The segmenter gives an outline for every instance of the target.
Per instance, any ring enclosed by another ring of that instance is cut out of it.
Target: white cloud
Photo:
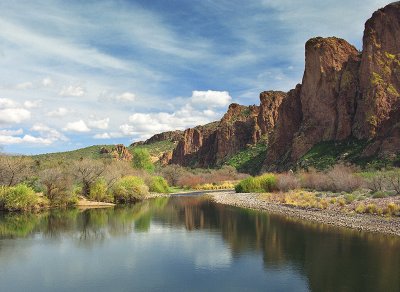
[[[51,87],[53,84],[53,80],[49,77],[45,77],[47,78],[42,79],[42,86],[47,87]]]
[[[21,135],[23,134],[23,130],[21,127],[20,129],[14,130],[0,129],[0,135],[4,136],[8,136]]]
[[[6,108],[17,107],[17,103],[10,99],[6,98],[0,98],[0,108]]]
[[[81,97],[85,95],[85,88],[79,85],[70,85],[68,86],[64,86],[59,93],[60,96],[66,96]]]
[[[30,120],[31,114],[28,110],[21,108],[8,108],[6,109],[1,109],[0,112],[0,124],[20,123],[26,120]]]
[[[24,107],[29,109],[31,108],[35,108],[39,107],[42,101],[41,100],[37,100],[31,101],[27,100],[29,101],[25,101],[24,103]]]
[[[125,102],[130,101],[134,101],[136,97],[135,94],[134,94],[130,92],[126,92],[124,93],[120,94],[122,95],[118,95],[114,98],[118,101]]]
[[[55,129],[48,126],[44,124],[40,123],[37,123],[33,125],[30,130],[33,131],[38,132],[45,138],[50,140],[54,142],[60,140],[65,141],[69,140],[65,136]]]
[[[104,119],[96,120],[92,120],[88,122],[88,125],[93,128],[102,129],[107,129],[109,125],[110,118],[106,118]]]
[[[83,120],[78,120],[80,121],[73,122],[69,122],[63,129],[64,131],[81,132],[89,132],[90,130],[86,124]]]
[[[131,136],[135,134],[134,129],[134,127],[128,124],[124,124],[119,127],[121,131],[122,134],[126,136]]]
[[[23,89],[21,90],[31,89],[33,87],[33,83],[31,82],[23,82],[25,83],[21,83],[16,85],[16,89]]]
[[[67,115],[69,111],[68,109],[61,107],[53,111],[48,112],[47,115],[47,116],[54,117],[61,117]]]
[[[226,91],[217,91],[210,90],[206,91],[193,91],[192,94],[191,101],[193,104],[200,105],[207,107],[224,107],[226,106],[230,103],[232,99],[228,92]]]
[[[105,90],[105,91],[100,92],[100,93],[98,96],[99,100],[114,101],[122,103],[127,102],[131,102],[135,101],[136,97],[136,96],[134,93],[130,92],[125,92],[121,94],[116,94]]]
[[[94,135],[93,138],[98,139],[109,139],[111,138],[110,134],[106,133],[102,133],[100,134],[101,133]]]
[[[31,135],[25,135],[22,137],[3,135],[0,134],[0,144],[3,145],[22,144],[20,143],[36,144],[49,145],[53,143],[54,142],[50,139],[40,137],[36,137]]]

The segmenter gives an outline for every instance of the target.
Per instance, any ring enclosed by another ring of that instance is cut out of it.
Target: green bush
[[[107,202],[113,202],[113,196],[110,194],[106,180],[103,178],[99,178],[95,183],[91,185],[89,193],[89,199],[94,201]]]
[[[242,193],[253,192],[257,193],[266,192],[271,192],[277,189],[277,179],[275,175],[267,173],[267,174],[262,175],[257,177],[249,177],[245,179],[240,182],[235,187],[235,191],[238,193]]]
[[[133,149],[132,155],[132,159],[133,167],[137,169],[141,169],[145,170],[149,172],[154,172],[154,165],[151,160],[151,157],[147,149],[141,148],[135,148],[137,149]]]
[[[40,206],[40,202],[39,198],[33,189],[23,184],[19,184],[14,187],[3,187],[1,190],[1,199],[3,206],[4,210],[15,211],[23,211],[32,210]]]
[[[262,192],[262,190],[259,181],[258,181],[253,177],[249,177],[239,182],[235,187],[235,191],[238,193],[257,192]]]
[[[144,198],[148,193],[148,188],[142,179],[138,177],[132,176],[127,176],[118,180],[113,187],[113,193],[115,202],[120,203],[129,203],[138,201]]]
[[[149,179],[148,185],[150,192],[163,193],[169,193],[169,187],[168,183],[163,177],[159,176],[154,176]]]
[[[270,173],[268,173],[257,177],[256,178],[260,183],[261,189],[266,192],[271,192],[276,190],[277,188],[277,179],[275,175]]]

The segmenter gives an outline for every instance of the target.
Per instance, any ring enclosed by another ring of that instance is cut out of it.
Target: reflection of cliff
[[[400,291],[400,283],[397,278],[400,273],[400,239],[359,232],[354,230],[338,229],[325,225],[271,215],[254,211],[212,204],[206,200],[195,198],[172,199],[160,215],[159,220],[166,221],[170,224],[179,227],[183,225],[187,230],[201,229],[219,231],[236,256],[246,253],[262,253],[264,261],[265,269],[284,269],[288,266],[294,266],[308,278],[310,289],[316,291]],[[176,212],[174,216],[170,216],[172,209]],[[372,278],[364,275],[375,275]]]
[[[284,270],[293,267],[308,279],[310,291],[400,291],[400,283],[397,278],[400,273],[400,239],[362,233],[351,230],[336,229],[324,225],[275,216],[260,212],[214,204],[202,198],[196,197],[164,198],[144,202],[128,207],[80,211],[76,210],[54,212],[39,214],[0,214],[0,239],[4,238],[25,237],[39,233],[50,239],[73,238],[79,246],[90,246],[107,240],[111,237],[129,236],[133,232],[151,232],[152,223],[172,231],[184,228],[192,233],[197,230],[212,231],[213,236],[220,234],[229,247],[226,252],[233,252],[233,260],[249,254],[262,256],[266,270]],[[15,247],[9,243],[5,248],[0,240],[0,253],[9,255]],[[209,236],[208,232],[201,232],[205,236]]]

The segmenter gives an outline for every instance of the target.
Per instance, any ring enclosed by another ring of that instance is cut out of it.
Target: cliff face
[[[360,94],[357,100],[357,109],[354,126],[354,133],[357,138],[368,138],[375,137],[382,127],[383,123],[389,119],[392,111],[397,108],[396,104],[399,98],[400,78],[400,2],[395,2],[375,12],[371,18],[366,22],[363,40],[363,50],[359,75],[360,85]]]
[[[352,115],[354,115],[354,100],[356,88],[355,73],[358,51],[344,40],[335,38],[317,38],[309,40],[306,44],[306,63],[300,95],[300,99],[303,118],[299,132],[295,136],[293,143],[291,156],[292,160],[296,160],[304,154],[314,145],[318,142],[323,141],[342,139],[348,138],[351,134],[351,129]]]
[[[183,137],[180,141],[170,157],[169,163],[187,166],[205,167],[218,165],[223,163],[228,158],[240,151],[244,149],[249,145],[253,145],[261,141],[265,141],[272,131],[278,118],[278,112],[280,105],[286,96],[283,92],[268,91],[260,94],[260,106],[244,106],[233,103],[229,107],[227,112],[220,121],[203,126],[188,129],[184,131]]]
[[[375,12],[365,25],[362,52],[358,52],[356,48],[344,40],[335,37],[323,38],[319,37],[311,39],[305,44],[305,68],[302,83],[287,93],[276,91],[268,91],[260,93],[260,106],[244,106],[232,104],[222,119],[218,122],[185,130],[184,132],[172,132],[159,134],[150,139],[157,140],[174,137],[178,142],[174,150],[163,158],[164,163],[172,163],[188,166],[208,167],[220,164],[239,151],[257,143],[269,143],[263,170],[282,170],[290,167],[317,143],[324,141],[341,141],[349,139],[364,139],[370,141],[364,151],[364,155],[393,155],[400,152],[400,2],[395,2]]]
[[[361,53],[345,41],[337,38],[315,38],[308,41],[305,48],[306,62],[302,85],[288,95],[288,99],[283,102],[279,112],[279,117],[265,163],[264,168],[271,170],[278,170],[294,163],[317,143],[324,141],[339,141],[351,138],[366,139],[372,141],[364,152],[364,156],[394,154],[400,152],[400,137],[396,126],[399,108],[398,104],[400,88],[400,1],[389,5],[373,14],[372,18],[366,22],[363,43],[363,49]],[[298,128],[287,126],[299,124]]]

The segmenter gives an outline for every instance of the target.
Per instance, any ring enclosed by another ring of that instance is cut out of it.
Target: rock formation
[[[310,39],[305,46],[305,69],[302,82],[287,93],[276,91],[268,91],[260,93],[260,106],[243,106],[231,103],[227,112],[220,121],[182,131],[161,133],[142,143],[150,143],[162,140],[174,140],[177,144],[175,149],[162,157],[163,163],[172,163],[187,166],[209,167],[223,163],[228,158],[249,145],[260,143],[269,143],[264,165],[264,170],[282,170],[290,167],[317,143],[324,141],[341,141],[349,139],[359,139],[368,140],[368,144],[364,151],[364,155],[383,155],[387,156],[400,154],[400,2],[395,2],[375,12],[365,25],[362,53],[344,40],[334,37],[323,38],[319,37]]]

